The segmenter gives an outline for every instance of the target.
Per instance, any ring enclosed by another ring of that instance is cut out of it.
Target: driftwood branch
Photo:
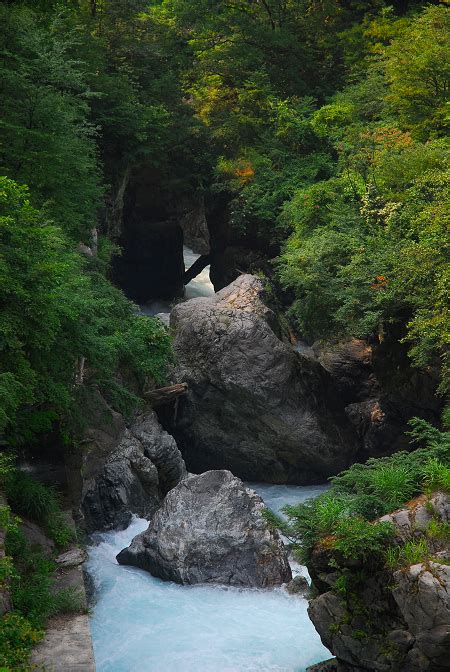
[[[145,393],[145,398],[151,402],[153,406],[168,403],[176,399],[183,394],[187,393],[188,386],[186,382],[177,384],[149,391]]]

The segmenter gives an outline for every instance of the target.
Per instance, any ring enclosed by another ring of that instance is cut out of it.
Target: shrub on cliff
[[[375,519],[400,507],[413,497],[425,491],[450,490],[450,432],[441,432],[422,420],[415,419],[410,422],[412,440],[426,444],[410,452],[403,451],[386,458],[372,458],[363,464],[355,464],[347,470],[330,479],[332,488],[318,497],[297,505],[284,507],[287,522],[269,513],[271,519],[291,541],[295,551],[303,562],[308,562],[314,549],[318,543],[348,559],[359,560],[375,559],[383,560],[393,537],[389,523],[375,522]]]
[[[123,366],[142,382],[147,375],[162,381],[171,350],[167,330],[158,320],[137,316],[135,307],[98,270],[95,259],[90,260],[73,250],[74,245],[43,211],[32,206],[28,189],[4,177],[0,177],[0,301],[2,308],[0,323],[0,432],[5,430],[13,441],[33,440],[34,435],[50,429],[53,421],[68,422],[76,413],[81,382],[96,384],[108,393],[115,392],[113,401],[117,407],[123,399],[129,400],[131,394],[113,378],[118,368]]]

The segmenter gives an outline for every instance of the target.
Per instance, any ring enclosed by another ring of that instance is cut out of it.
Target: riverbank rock
[[[337,660],[333,658],[311,666],[306,669],[306,672],[339,672]]]
[[[310,588],[309,584],[307,580],[304,576],[295,576],[286,586],[286,591],[291,594],[295,595],[299,595],[302,597],[306,597],[310,592]]]
[[[134,538],[130,546],[117,555],[118,564],[130,564],[141,568],[160,578],[184,584],[212,583],[260,588],[275,586],[291,580],[291,572],[284,547],[277,531],[270,527],[263,516],[264,505],[260,497],[253,491],[246,488],[242,482],[228,471],[221,470],[188,477],[168,493],[161,508],[154,515],[147,530]]]
[[[403,334],[393,334],[381,343],[354,338],[333,345],[320,343],[314,344],[313,350],[318,360],[331,376],[345,406],[345,411],[359,438],[360,451],[357,457],[358,461],[364,461],[370,457],[379,457],[409,448],[408,423],[411,418],[416,416],[438,425],[443,402],[435,394],[437,383],[436,373],[431,370],[423,371],[412,367],[404,344],[399,343]]]
[[[179,482],[186,474],[185,464],[174,439],[161,427],[153,410],[149,407],[128,426],[121,415],[113,411],[99,395],[94,399],[97,406],[91,422],[93,428],[87,430],[75,464],[71,464],[71,488],[79,487],[72,499],[80,503],[81,522],[88,532],[124,527],[130,522],[132,514],[149,518],[161,504],[165,494]]]
[[[449,523],[449,497],[443,493],[435,493],[428,502],[419,497],[407,507],[381,519],[392,523],[397,531],[396,540],[399,545],[426,537],[429,550],[429,559],[391,571],[380,563],[364,573],[364,567],[346,567],[342,574],[347,590],[333,590],[341,574],[334,564],[325,562],[324,552],[312,556],[311,575],[316,586],[322,593],[310,602],[309,614],[324,644],[338,658],[338,671],[361,672],[369,670],[376,672],[443,672],[450,669],[450,567],[438,561],[445,548],[445,539],[438,533],[433,537],[428,523],[433,520],[438,524]]]
[[[343,405],[329,375],[320,364],[296,352],[278,338],[276,315],[264,304],[264,286],[260,279],[250,275],[244,275],[212,297],[194,299],[178,305],[172,310],[171,321],[178,364],[175,380],[188,382],[189,392],[179,401],[175,426],[170,426],[190,470],[197,473],[209,469],[228,469],[243,479],[282,483],[324,482],[325,478],[347,467],[357,451],[356,436],[345,414]]]

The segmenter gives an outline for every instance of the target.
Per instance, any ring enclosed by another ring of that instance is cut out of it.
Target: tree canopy
[[[414,364],[423,367],[440,363],[443,371],[442,391],[446,388],[444,353],[448,337],[448,260],[446,152],[445,130],[448,88],[448,8],[442,3],[338,0],[73,0],[69,2],[4,2],[0,8],[0,71],[2,106],[0,111],[1,215],[0,259],[2,316],[0,326],[0,427],[14,436],[24,435],[22,415],[30,426],[70,413],[77,393],[74,383],[79,358],[86,359],[96,385],[113,378],[113,369],[126,358],[134,370],[160,376],[169,355],[168,337],[157,323],[136,316],[134,308],[109,281],[108,262],[113,251],[104,222],[104,207],[127,170],[145,166],[155,171],[174,200],[191,193],[226,201],[233,232],[272,259],[275,279],[284,287],[289,317],[306,339],[379,334],[391,324],[400,324]],[[78,253],[79,242],[90,245],[93,228],[100,227],[99,257],[88,259]]]

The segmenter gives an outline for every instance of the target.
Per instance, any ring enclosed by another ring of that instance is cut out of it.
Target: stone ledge
[[[88,614],[68,614],[55,617],[49,620],[45,637],[34,650],[31,659],[31,663],[35,669],[47,672],[95,672],[95,666]]]
[[[96,668],[92,643],[83,571],[79,560],[87,554],[75,545],[59,558],[72,558],[76,564],[60,562],[55,577],[55,583],[58,589],[73,588],[79,591],[82,602],[86,608],[86,613],[61,614],[52,618],[48,621],[44,638],[33,650],[30,661],[33,670],[41,672],[95,672]],[[75,526],[71,512],[64,512],[68,525],[75,530]]]

